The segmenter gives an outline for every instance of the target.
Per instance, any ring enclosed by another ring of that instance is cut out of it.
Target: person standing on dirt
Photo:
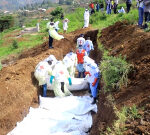
[[[77,56],[77,66],[78,74],[78,78],[81,78],[81,74],[84,79],[85,76],[84,72],[85,72],[83,65],[84,63],[84,56],[87,56],[87,52],[83,49],[83,45],[79,44],[78,48],[76,52]]]
[[[77,64],[77,57],[76,53],[73,53],[73,49],[71,49],[69,53],[67,53],[63,60],[64,65],[66,66],[70,76],[73,77],[74,77],[75,73],[75,68]]]
[[[114,14],[117,14],[117,12],[118,0],[114,0]]]
[[[77,40],[77,46],[76,46],[78,49],[79,45],[80,45],[84,46],[85,42],[84,34],[80,34],[79,38]]]
[[[144,8],[144,9],[145,23],[144,28],[148,28],[147,22],[150,21],[150,0],[143,0]]]
[[[127,13],[131,12],[130,11],[131,6],[132,4],[132,0],[126,0]]]
[[[143,0],[138,0],[137,4],[139,17],[138,20],[138,25],[141,29],[142,27],[143,21],[144,11],[144,7],[143,9],[144,4],[143,6]]]
[[[57,60],[56,59],[53,55],[50,55],[50,56],[43,61],[42,61],[36,66],[34,74],[36,79],[39,81],[39,85],[42,86],[43,90],[43,97],[46,97],[47,95],[47,78],[49,81],[49,77],[52,73],[52,71],[54,67]]]
[[[91,42],[90,37],[88,37],[87,40],[86,40],[84,45],[83,48],[87,53],[88,57],[90,55],[90,51],[93,50],[94,50],[92,40]]]
[[[68,23],[69,21],[66,17],[63,21],[63,29],[65,34],[68,28]]]
[[[59,28],[58,24],[59,26],[59,21],[56,21],[54,24],[54,26],[57,33],[59,29]]]
[[[84,13],[84,27],[82,28],[87,28],[89,25],[89,16],[90,18],[89,10],[87,8]]]
[[[97,89],[99,83],[100,77],[100,73],[99,69],[97,65],[94,61],[95,60],[93,60],[87,56],[85,56],[84,59],[84,66],[86,73],[85,71],[86,78],[88,81],[90,85],[91,95],[92,93],[93,100],[91,104],[95,104],[97,99],[97,92],[98,94]]]
[[[107,12],[107,14],[111,14],[111,10],[112,6],[111,4],[111,0],[106,0],[107,8],[106,14]]]
[[[47,23],[47,29],[49,30],[49,47],[50,49],[54,48],[52,44],[53,44],[53,39],[50,34],[50,30],[49,29],[52,27],[54,27],[53,17],[52,19],[51,17],[50,22]]]
[[[53,70],[52,74],[50,78],[50,82],[52,85],[52,87],[54,91],[55,96],[62,97],[69,96],[73,94],[68,90],[66,83],[67,84],[69,81],[69,85],[72,85],[72,81],[66,67],[63,63],[62,61],[58,61],[55,66]]]
[[[96,10],[98,13],[100,9],[100,5],[98,1],[96,4]]]

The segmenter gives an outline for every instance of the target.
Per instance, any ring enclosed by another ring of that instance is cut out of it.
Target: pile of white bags
[[[91,103],[93,99],[88,96],[79,97],[73,96],[68,96],[70,97],[58,98],[59,97],[51,98],[46,98],[40,97],[40,104],[39,108],[30,108],[29,114],[26,116],[22,122],[18,122],[16,128],[11,131],[8,135],[88,135],[86,132],[90,129],[92,125],[92,121],[91,110],[97,112],[97,106],[96,104],[92,105]]]

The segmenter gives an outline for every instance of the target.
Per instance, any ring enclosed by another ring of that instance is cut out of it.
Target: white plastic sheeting
[[[68,90],[73,91],[83,90],[87,90],[88,88],[88,81],[84,78],[71,78],[72,80],[72,85],[70,86],[68,82],[67,85]],[[52,87],[51,83],[50,85],[50,81],[49,77],[50,79],[50,75],[47,79],[47,89],[49,90],[53,90]]]
[[[96,112],[97,112],[97,108],[96,104],[92,105],[91,103],[93,99],[88,96],[79,97],[75,96],[68,96],[70,97],[58,98],[46,98],[40,97],[40,104],[39,108],[33,109],[35,108],[30,108],[29,114],[26,116],[22,122],[18,122],[16,128],[14,129],[9,133],[6,135],[87,135],[87,133],[86,133],[92,125],[92,117],[90,111],[92,110]]]

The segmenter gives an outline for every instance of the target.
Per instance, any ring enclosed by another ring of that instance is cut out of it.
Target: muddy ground
[[[42,60],[47,57],[51,54],[55,55],[57,59],[62,59],[65,54],[72,48],[75,50],[76,44],[76,40],[79,34],[84,33],[85,37],[90,36],[94,44],[95,51],[90,56],[98,62],[101,60],[101,54],[97,47],[97,36],[98,30],[94,30],[91,28],[87,28],[85,29],[81,29],[65,35],[65,39],[58,41],[54,41],[54,49],[48,49],[48,42],[29,50],[27,50],[19,56],[15,57],[10,57],[6,60],[2,61],[3,64],[8,66],[3,68],[0,72],[0,135],[5,135],[15,127],[16,123],[24,118],[28,112],[30,106],[34,107],[38,107],[38,95],[41,94],[41,89],[38,85],[38,83],[33,74],[35,66]],[[135,104],[140,107],[143,106],[146,108],[141,112],[142,118],[142,122],[139,120],[131,121],[127,123],[128,129],[125,134],[138,134],[145,133],[149,132],[150,128],[150,113],[150,103],[149,105],[150,97],[150,44],[150,34],[146,33],[139,29],[135,26],[126,24],[126,22],[122,23],[119,22],[114,25],[104,29],[99,39],[102,43],[107,49],[113,49],[109,54],[116,56],[120,54],[126,55],[128,61],[134,65],[134,70],[130,73],[129,78],[129,83],[127,88],[123,88],[117,92],[113,92],[116,104],[118,109],[126,105],[130,105]],[[89,135],[99,135],[100,131],[105,131],[107,126],[111,126],[111,125],[116,117],[113,108],[109,102],[107,101],[106,96],[103,91],[99,91],[98,102],[98,113],[94,117],[94,123]],[[83,95],[84,92],[81,93],[75,92],[74,95]],[[53,92],[49,92],[47,96],[54,96]]]
[[[139,119],[133,120],[126,122],[126,126],[127,130],[124,134],[138,134],[136,135],[142,134],[140,135],[145,134],[145,135],[150,134],[150,33],[147,33],[133,25],[130,25],[126,22],[117,22],[116,24],[107,28],[103,29],[101,36],[99,39],[101,42],[105,47],[106,48],[110,50],[111,48],[110,55],[117,56],[121,54],[121,55],[126,57],[127,61],[133,65],[134,66],[132,70],[129,75],[128,86],[123,88],[119,91],[113,93],[117,107],[120,108],[124,106],[124,105],[128,106],[132,106],[134,104],[139,108],[143,108],[143,110],[140,110],[141,118]]]

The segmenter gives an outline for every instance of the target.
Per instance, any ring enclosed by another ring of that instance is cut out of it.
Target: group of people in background
[[[148,25],[147,24],[150,20],[150,0],[137,0],[137,4],[139,16],[138,25],[140,28],[145,28],[143,29],[148,28]],[[145,19],[145,23],[143,26],[144,17]]]
[[[149,22],[150,20],[150,0],[136,0],[137,4],[139,18],[138,22],[138,26],[141,28],[148,28],[147,22]],[[126,12],[124,8],[125,7],[120,7],[122,8],[117,10],[119,0],[105,0],[105,2],[106,8],[105,6],[106,12],[107,14],[111,14],[112,12],[112,8],[114,12],[114,14],[121,13],[129,13],[131,9],[132,4],[132,0],[125,0],[126,6]],[[89,4],[90,10],[90,14],[96,13],[95,12],[95,11],[99,12],[100,10],[103,11],[104,11],[104,4],[101,0],[101,3],[97,2],[92,2]],[[145,22],[143,26],[143,24],[144,20]]]

